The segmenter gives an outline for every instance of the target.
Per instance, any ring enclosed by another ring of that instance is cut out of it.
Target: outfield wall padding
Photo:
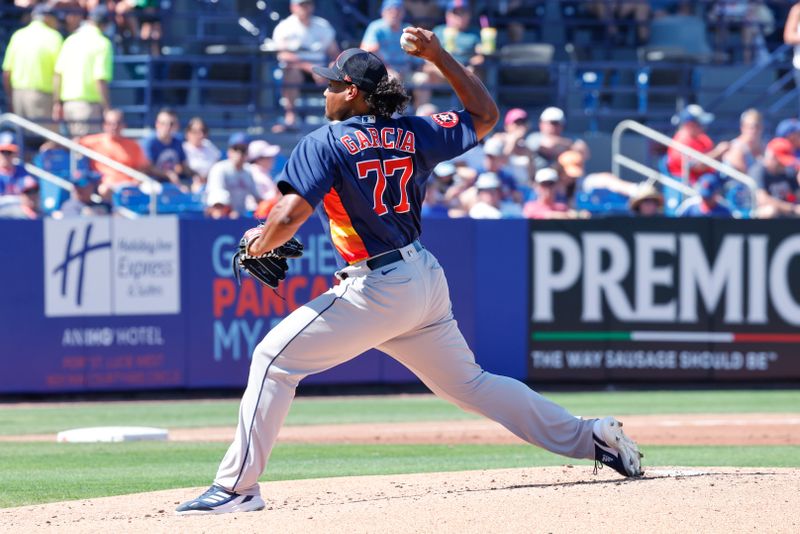
[[[455,316],[479,363],[488,371],[537,382],[570,382],[800,380],[800,225],[795,221],[643,220],[620,218],[584,221],[467,220],[427,220],[421,242],[436,254],[448,274]],[[4,244],[0,309],[0,393],[37,393],[245,387],[251,350],[274,323],[331,285],[338,265],[333,250],[318,221],[311,220],[299,231],[307,253],[293,263],[289,277],[275,293],[245,276],[240,287],[231,276],[230,258],[242,233],[253,221],[185,220],[160,216],[132,221],[118,218],[88,218],[36,221],[0,220]],[[414,383],[415,377],[395,361],[373,350],[340,366],[306,379],[307,384]]]

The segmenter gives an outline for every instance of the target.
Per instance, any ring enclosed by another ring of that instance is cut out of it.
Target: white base
[[[114,442],[137,441],[165,441],[168,437],[168,431],[164,429],[149,427],[132,427],[115,426],[111,427],[93,427],[73,429],[59,432],[56,439],[57,442],[85,443],[94,442]]]

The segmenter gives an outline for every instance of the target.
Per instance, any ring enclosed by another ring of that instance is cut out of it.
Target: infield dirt
[[[262,483],[262,493],[268,505],[265,511],[217,516],[174,517],[175,504],[195,496],[206,488],[193,488],[0,510],[0,530],[7,532],[79,532],[96,533],[119,532],[197,532],[366,533],[383,532],[392,533],[599,532],[653,533],[698,532],[800,532],[800,520],[795,512],[800,508],[800,471],[785,469],[685,468],[651,467],[643,479],[625,480],[606,468],[593,476],[591,467],[568,467],[513,469],[443,473],[335,478]]]

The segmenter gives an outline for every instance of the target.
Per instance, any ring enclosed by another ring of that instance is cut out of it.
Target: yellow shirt
[[[99,28],[90,24],[84,24],[64,41],[55,66],[55,72],[61,75],[61,93],[60,97],[62,101],[83,101],[95,103],[101,103],[101,96],[95,81],[102,80],[109,81],[113,79],[113,54],[112,45],[109,39],[103,35]]]
[[[53,92],[53,78],[54,68],[63,40],[61,34],[41,21],[35,20],[29,24],[15,32],[9,41],[2,67],[3,71],[11,72],[11,86],[16,89],[29,89],[41,91],[49,94]]]

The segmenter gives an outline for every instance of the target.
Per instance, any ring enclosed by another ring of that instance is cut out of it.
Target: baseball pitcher
[[[435,394],[463,408],[495,420],[526,441],[567,457],[594,459],[629,477],[641,476],[640,451],[614,418],[584,420],[577,418],[516,380],[488,373],[477,364],[453,317],[446,277],[436,258],[420,243],[421,225],[420,212],[425,184],[434,166],[473,147],[494,128],[500,112],[481,81],[446,52],[432,32],[419,28],[405,28],[403,49],[434,64],[453,88],[465,108],[424,117],[399,116],[409,99],[401,83],[387,75],[386,67],[376,55],[355,48],[344,51],[329,68],[315,68],[315,72],[329,81],[325,90],[326,116],[332,122],[303,137],[292,153],[277,183],[283,195],[262,227],[249,230],[242,241],[238,263],[245,268],[251,260],[270,260],[256,271],[271,273],[266,282],[275,286],[285,272],[286,258],[303,252],[291,238],[315,210],[321,218],[344,265],[336,274],[341,283],[289,315],[267,334],[254,350],[247,387],[242,399],[235,438],[219,466],[213,485],[202,495],[178,506],[177,514],[210,514],[258,510],[264,507],[258,483],[301,379],[336,366],[371,348],[378,348],[412,370]]]

